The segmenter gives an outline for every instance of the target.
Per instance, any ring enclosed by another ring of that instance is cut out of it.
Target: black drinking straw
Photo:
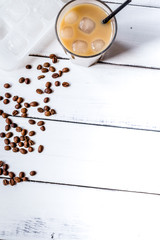
[[[103,22],[101,23],[105,24],[113,17],[127,5],[133,0],[128,0],[126,1],[121,5],[107,17],[101,21]]]

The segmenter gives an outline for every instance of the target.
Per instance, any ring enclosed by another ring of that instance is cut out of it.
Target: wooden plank
[[[26,155],[23,155],[19,153],[8,152],[4,151],[4,147],[3,140],[0,141],[0,153],[1,159],[7,162],[10,166],[10,171],[14,171],[17,175],[22,170],[26,172],[27,176],[31,170],[36,170],[38,174],[32,179],[42,181],[63,183],[90,186],[106,188],[112,188],[136,191],[140,191],[160,193],[159,182],[160,182],[159,169],[160,154],[159,150],[160,134],[159,132],[138,131],[125,129],[93,126],[78,124],[64,123],[48,121],[45,123],[46,128],[45,132],[40,131],[38,127],[29,125],[27,119],[15,118],[13,119],[20,126],[29,130],[35,130],[37,134],[32,138],[36,143],[35,151]],[[37,147],[41,144],[45,146],[44,152],[40,154],[37,153]],[[4,124],[1,120],[1,131],[3,128]],[[21,134],[15,133],[18,137]]]
[[[0,193],[1,197],[0,201],[2,208],[1,207],[0,226],[0,238],[4,240],[31,239],[52,239],[57,240],[59,239],[68,240],[72,239],[85,240],[104,238],[113,240],[120,239],[126,240],[131,239],[137,240],[144,239],[149,240],[153,238],[156,240],[160,239],[159,226],[160,214],[159,197],[133,194],[120,193],[108,191],[92,190],[80,188],[72,188],[42,184],[34,184],[24,183],[12,188],[13,187],[0,187]]]
[[[115,66],[99,64],[89,68],[85,68],[78,66],[72,64],[68,61],[60,61],[56,66],[57,70],[67,66],[72,70],[68,73],[63,75],[60,81],[69,81],[71,87],[66,89],[62,87],[56,88],[54,86],[54,81],[51,77],[51,73],[47,73],[46,78],[40,81],[37,80],[37,76],[42,73],[36,70],[37,63],[43,63],[46,61],[50,61],[49,59],[35,58],[31,58],[27,61],[32,62],[33,68],[32,70],[26,70],[23,68],[5,74],[1,70],[1,87],[0,94],[4,94],[6,90],[4,91],[3,85],[6,81],[11,82],[13,86],[9,91],[14,95],[24,96],[26,102],[29,102],[36,100],[44,107],[43,99],[46,95],[38,95],[35,90],[38,88],[44,89],[46,81],[51,81],[53,84],[54,93],[50,97],[51,101],[48,105],[56,109],[57,114],[49,118],[52,119],[65,121],[80,122],[107,125],[114,125],[126,127],[141,128],[157,130],[160,130],[160,112],[158,111],[160,99],[159,90],[160,86],[159,75],[159,71]],[[30,77],[32,81],[30,85],[23,84],[19,84],[18,79],[22,76]],[[14,110],[14,102],[5,106],[0,101],[0,107],[10,113]],[[37,112],[36,108],[31,108],[29,111],[29,117],[44,117],[44,115]]]

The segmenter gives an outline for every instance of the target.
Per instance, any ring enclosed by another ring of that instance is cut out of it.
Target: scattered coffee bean
[[[45,78],[45,75],[41,75],[36,78],[39,80]]]
[[[29,141],[30,140],[29,136],[24,136],[24,141]]]
[[[38,124],[36,125],[41,126],[45,124],[44,121],[40,121],[36,123]]]
[[[11,94],[9,93],[5,93],[5,97],[7,98],[11,98]]]
[[[55,55],[52,59],[52,61],[53,63],[57,63],[57,57]]]
[[[2,113],[2,117],[4,118],[7,118],[8,116],[8,114],[4,113]]]
[[[1,167],[0,169],[0,175],[4,174],[3,173],[3,169]]]
[[[15,152],[19,152],[19,148],[15,147],[11,149],[13,150],[11,151]]]
[[[52,59],[57,56],[55,54],[51,54],[50,53],[49,58]]]
[[[3,170],[3,174],[4,176],[8,176],[8,171],[7,170]]]
[[[7,135],[3,132],[1,132],[0,135],[1,138],[3,138]]]
[[[3,114],[3,110],[0,109],[0,115],[2,115]]]
[[[27,109],[26,108],[22,108],[21,111],[22,113],[26,113],[27,111]]]
[[[25,79],[26,78],[22,77],[19,79],[19,83],[24,83]]]
[[[52,73],[52,78],[58,78],[59,76],[59,74],[58,73],[54,73],[53,75]]]
[[[8,83],[5,83],[4,86],[4,88],[10,88],[12,86]]]
[[[27,177],[23,177],[22,180],[24,181],[28,181],[28,178]]]
[[[11,148],[15,148],[16,147],[16,143],[15,142],[11,142],[10,144]]]
[[[7,145],[11,144],[10,143],[10,140],[8,139],[4,139],[4,143]]]
[[[4,162],[2,161],[0,161],[0,166],[1,168],[4,164]]]
[[[29,122],[29,124],[34,125],[36,123],[35,120],[31,119],[27,122]]]
[[[23,147],[24,145],[24,143],[23,142],[19,142],[18,145],[19,147]]]
[[[43,90],[39,89],[36,90],[37,94],[43,94]]]
[[[14,116],[18,115],[19,112],[16,110],[15,109],[12,113],[13,117]]]
[[[11,127],[9,126],[11,125],[6,125],[5,127],[5,131],[9,131]]]
[[[38,109],[37,107],[37,111],[40,113],[43,113],[44,111],[44,109],[39,107]]]
[[[60,82],[59,81],[55,81],[55,85],[56,87],[60,86]]]
[[[50,99],[47,97],[45,98],[44,98],[43,102],[46,103],[48,103]]]
[[[30,103],[30,106],[34,107],[38,106],[38,102],[34,101]]]
[[[51,94],[52,93],[52,89],[51,88],[47,88],[43,91],[47,94]]]
[[[24,136],[20,136],[20,141],[25,141],[25,137]]]
[[[19,96],[15,96],[12,98],[13,101],[17,101],[18,97]]]
[[[12,187],[13,186],[17,183],[13,180],[15,179],[10,179],[9,183]]]
[[[53,109],[50,110],[51,115],[57,114],[55,113],[57,112]]]
[[[19,143],[20,142],[20,138],[17,136],[16,136],[13,138],[14,142],[15,143]]]
[[[42,73],[47,73],[48,71],[48,69],[47,68],[43,68],[41,69]]]
[[[9,99],[4,99],[3,102],[5,104],[9,104],[10,103]]]
[[[6,138],[10,138],[14,135],[13,134],[12,132],[8,132],[6,135]]]
[[[52,82],[48,82],[45,84],[46,88],[50,88],[52,84],[50,83]]]
[[[50,107],[48,106],[44,106],[44,110],[46,111],[49,111],[50,109]]]
[[[24,172],[20,172],[19,174],[19,178],[21,178],[25,177],[25,173]]]
[[[21,148],[20,151],[22,154],[27,154],[27,150],[23,148]]]
[[[16,123],[12,123],[11,126],[12,128],[16,128],[17,126],[17,124]]]
[[[50,66],[49,69],[49,71],[54,72],[57,70],[52,66]]]
[[[26,69],[31,69],[32,67],[29,63],[27,66],[26,64]]]
[[[3,180],[3,185],[6,186],[9,184],[8,180],[6,179]]]
[[[27,148],[29,147],[29,145],[28,141],[25,141],[24,143],[24,147]]]
[[[7,170],[9,168],[8,164],[3,164],[3,170]]]
[[[45,114],[45,116],[50,116],[51,115],[50,111],[46,111]]]
[[[18,97],[17,102],[18,104],[19,102],[19,104],[23,102],[25,100],[21,97]]]
[[[36,171],[31,171],[30,174],[32,176],[36,175]]]
[[[43,145],[40,145],[38,148],[38,152],[41,153],[42,153],[44,149]]]
[[[22,107],[20,103],[16,104],[15,107],[16,109],[20,109]]]
[[[0,96],[0,101],[4,100],[3,99],[3,96]]]
[[[37,70],[41,70],[42,69],[42,65],[39,64],[37,67]]]
[[[35,131],[30,131],[29,134],[29,136],[34,136],[35,135]]]
[[[12,120],[8,118],[7,117],[5,121],[8,125],[12,124]]]
[[[19,177],[15,177],[14,179],[16,183],[22,182],[21,181],[21,179]]]
[[[29,147],[28,150],[29,152],[33,152],[34,149],[31,147]]]
[[[65,73],[69,72],[69,68],[65,67],[67,68],[63,68],[62,71],[64,73]]]
[[[69,87],[71,85],[67,82],[63,82],[62,85],[64,87]]]
[[[59,73],[59,77],[63,76],[62,75],[62,71],[60,70],[57,72]]]
[[[29,78],[26,78],[25,81],[26,84],[30,84],[30,82],[31,82]]]
[[[45,131],[45,129],[46,131],[45,126],[42,126],[40,127],[41,131]]]
[[[25,129],[24,128],[21,132],[21,135],[24,136],[27,134],[27,130]]]
[[[32,140],[29,140],[29,146],[31,146],[35,144],[36,143]]]
[[[16,131],[18,132],[21,132],[22,130],[22,128],[20,127],[16,127]]]
[[[45,67],[50,67],[50,63],[46,62],[42,65]]]
[[[25,114],[24,112],[22,115],[21,113],[21,117],[26,118],[27,116],[26,112]]]
[[[24,106],[27,108],[31,107],[30,106],[30,104],[26,102],[25,101]]]
[[[10,173],[8,174],[10,178],[14,178],[15,176],[16,175],[12,172],[8,172]]]
[[[3,148],[7,151],[11,150],[11,147],[10,146],[6,146]]]

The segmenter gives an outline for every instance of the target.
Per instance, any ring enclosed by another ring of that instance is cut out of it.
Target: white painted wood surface
[[[132,4],[131,2],[130,5],[138,5],[143,6],[156,7],[160,7],[160,2],[156,0],[132,0]],[[105,1],[105,0],[103,1],[107,3],[108,2],[122,3],[125,1],[123,0],[117,0]]]

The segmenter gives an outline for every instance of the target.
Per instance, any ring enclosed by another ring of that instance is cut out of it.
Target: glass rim
[[[108,46],[102,51],[98,53],[93,55],[85,56],[79,55],[72,52],[65,47],[61,41],[58,35],[57,25],[59,17],[61,13],[67,5],[68,6],[70,3],[75,2],[78,0],[72,0],[70,1],[63,6],[59,12],[56,18],[55,27],[56,36],[58,40],[58,41],[62,46],[65,50],[67,52],[74,56],[81,58],[91,58],[96,57],[100,55],[102,55],[110,48],[114,41],[116,37],[117,33],[118,25],[117,26],[117,21],[115,16],[113,17],[115,24],[115,31],[114,36],[112,40]],[[95,0],[93,1],[99,2],[106,7],[112,12],[111,8],[106,4],[100,0]]]

